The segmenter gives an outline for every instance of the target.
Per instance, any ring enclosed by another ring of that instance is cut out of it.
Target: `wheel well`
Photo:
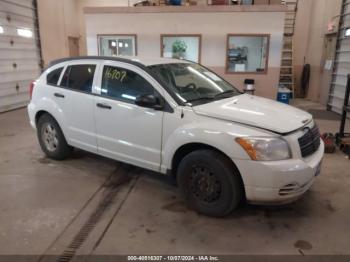
[[[51,114],[46,111],[42,110],[38,112],[37,112],[35,116],[35,124],[37,124],[42,115],[43,116],[45,114],[47,114],[51,116],[53,116]]]
[[[206,149],[215,151],[222,155],[231,163],[233,168],[236,170],[239,177],[240,183],[242,187],[243,197],[244,200],[245,198],[245,192],[244,183],[240,173],[237,167],[230,157],[229,157],[224,153],[220,150],[212,146],[206,144],[198,143],[190,143],[185,145],[184,145],[177,149],[175,153],[172,161],[171,174],[175,180],[176,182],[176,178],[177,170],[179,164],[184,157],[190,153],[197,150]]]
[[[206,144],[198,143],[190,143],[184,145],[177,149],[177,150],[174,155],[172,162],[172,170],[171,170],[173,175],[176,176],[177,169],[179,164],[184,157],[190,153],[197,150],[206,149],[215,151],[227,158],[232,164],[237,171],[238,169],[234,163],[231,158],[230,158],[224,153],[220,150],[212,146]]]

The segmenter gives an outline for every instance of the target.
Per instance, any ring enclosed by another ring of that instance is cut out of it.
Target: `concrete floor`
[[[310,191],[299,201],[291,205],[280,207],[267,207],[244,205],[227,218],[215,219],[201,216],[186,208],[178,195],[177,189],[166,178],[156,174],[77,150],[71,159],[59,162],[46,159],[39,147],[35,132],[30,128],[25,109],[0,114],[0,254],[65,254],[69,256],[78,254],[235,254],[350,254],[350,236],[349,232],[350,210],[349,200],[350,176],[350,161],[340,152],[325,156],[322,173]],[[316,119],[322,131],[337,132],[339,123],[335,121]],[[316,104],[296,100],[295,105],[305,108],[323,108]]]

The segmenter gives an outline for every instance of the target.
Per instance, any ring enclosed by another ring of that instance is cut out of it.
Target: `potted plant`
[[[184,54],[186,51],[187,50],[187,46],[185,42],[180,40],[177,40],[173,43],[172,48],[173,56],[174,58],[178,58],[180,59],[184,58]]]

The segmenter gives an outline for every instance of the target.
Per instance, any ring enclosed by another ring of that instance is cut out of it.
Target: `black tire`
[[[40,145],[44,153],[50,158],[56,160],[63,160],[70,156],[72,149],[67,143],[65,138],[59,125],[55,119],[49,114],[43,114],[39,119],[37,125],[37,134]],[[46,131],[49,126],[52,130],[56,131],[51,134],[49,139]]]
[[[239,205],[243,197],[243,188],[238,171],[226,156],[214,151],[205,149],[192,152],[183,158],[179,165],[177,173],[177,179],[178,185],[185,199],[188,206],[193,209],[202,214],[215,217],[222,217],[227,215]]]

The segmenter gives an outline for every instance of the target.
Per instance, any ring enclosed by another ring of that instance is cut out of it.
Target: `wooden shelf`
[[[196,6],[148,6],[126,7],[84,7],[84,14],[113,13],[182,13],[221,12],[277,12],[281,12],[285,13],[289,9],[284,5],[228,5],[223,6],[219,5],[214,6],[198,5]]]

